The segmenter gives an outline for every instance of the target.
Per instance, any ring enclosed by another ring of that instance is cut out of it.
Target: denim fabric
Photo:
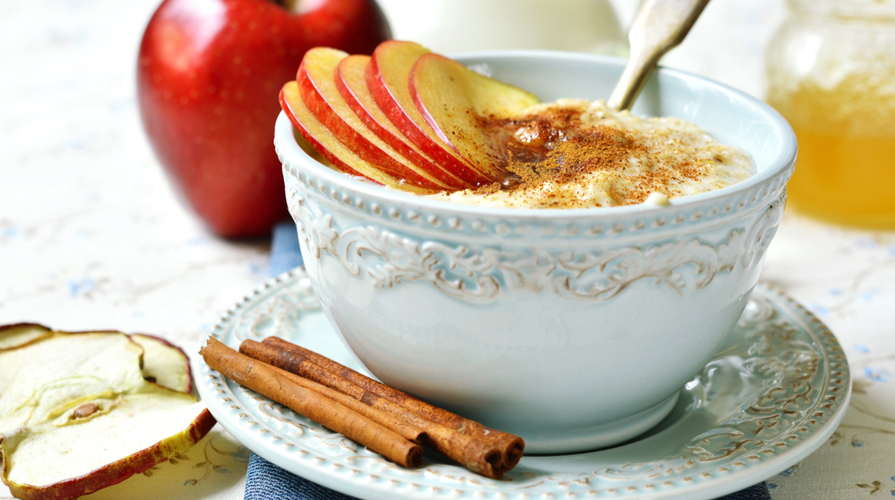
[[[351,500],[355,498],[337,492],[285,471],[253,453],[250,459],[247,475],[245,493],[245,500]],[[766,484],[762,482],[744,490],[726,496],[717,500],[771,500]]]
[[[770,500],[771,498],[767,485],[764,481],[751,487],[725,496],[717,500]]]
[[[251,456],[248,468],[245,489],[244,500],[349,500],[353,498],[324,487],[288,472],[274,465],[253,453]]]
[[[273,230],[268,273],[272,278],[278,275],[291,270],[303,264],[303,262],[298,241],[297,230],[293,221],[285,221],[276,225]]]

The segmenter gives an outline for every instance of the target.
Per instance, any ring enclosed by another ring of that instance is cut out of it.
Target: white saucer
[[[834,431],[845,413],[852,390],[846,358],[834,335],[821,322],[784,293],[759,284],[736,329],[720,353],[683,390],[671,414],[646,434],[614,448],[579,454],[524,457],[518,466],[501,480],[486,479],[427,451],[423,467],[404,470],[357,444],[227,380],[198,358],[194,371],[199,392],[220,424],[255,453],[287,470],[338,491],[367,500],[455,498],[496,499],[573,498],[677,499],[706,500],[737,491],[779,473],[814,452]],[[293,341],[366,373],[335,332],[319,308],[303,268],[274,279],[237,304],[221,318],[210,335],[236,349],[243,339],[261,339],[273,334]]]

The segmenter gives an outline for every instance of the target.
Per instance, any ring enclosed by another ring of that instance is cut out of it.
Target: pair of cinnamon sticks
[[[523,453],[524,441],[518,436],[488,428],[481,424],[424,402],[405,393],[374,380],[314,352],[275,337],[269,337],[260,343],[250,340],[243,341],[238,353],[211,337],[200,352],[207,364],[229,378],[361,444],[406,467],[417,467],[422,461],[422,444],[429,446],[471,470],[487,477],[498,479],[517,464]]]

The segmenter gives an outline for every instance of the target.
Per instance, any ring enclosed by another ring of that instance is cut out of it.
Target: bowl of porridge
[[[598,100],[607,98],[623,69],[624,60],[594,55],[533,51],[504,51],[461,55],[453,58],[471,69],[529,92],[538,100],[524,115],[488,125],[507,138],[500,147],[518,152],[501,166],[505,179],[447,192],[407,192],[341,172],[302,143],[297,129],[284,112],[276,123],[275,144],[283,164],[288,206],[297,226],[305,266],[324,313],[360,361],[381,381],[486,425],[524,437],[527,453],[567,453],[598,449],[628,440],[656,425],[671,411],[684,384],[698,374],[733,330],[758,279],[763,256],[782,218],[786,183],[793,170],[797,145],[790,126],[769,106],[734,89],[694,75],[662,68],[654,73],[630,113],[614,113]],[[565,168],[572,160],[614,167]]]

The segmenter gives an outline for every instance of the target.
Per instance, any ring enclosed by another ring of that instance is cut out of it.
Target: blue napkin
[[[252,453],[249,463],[245,488],[244,500],[350,500],[354,498],[319,485],[294,474],[290,473]]]
[[[303,264],[303,261],[299,245],[297,231],[295,224],[291,221],[284,221],[276,225],[273,230],[272,236],[271,249],[268,266],[268,273],[270,277],[274,277],[291,270]]]
[[[286,471],[257,455],[252,453],[249,461],[245,489],[244,500],[353,500],[354,498],[324,487]],[[291,221],[279,224],[274,229],[269,262],[269,273],[274,276],[295,268],[303,263],[298,243],[298,238],[295,225]],[[766,483],[762,482],[749,488],[726,496],[718,500],[770,500],[770,496]]]
[[[282,469],[253,453],[249,461],[244,500],[354,500],[354,498],[319,485]],[[747,489],[727,495],[718,500],[771,500],[766,483],[762,482]]]

